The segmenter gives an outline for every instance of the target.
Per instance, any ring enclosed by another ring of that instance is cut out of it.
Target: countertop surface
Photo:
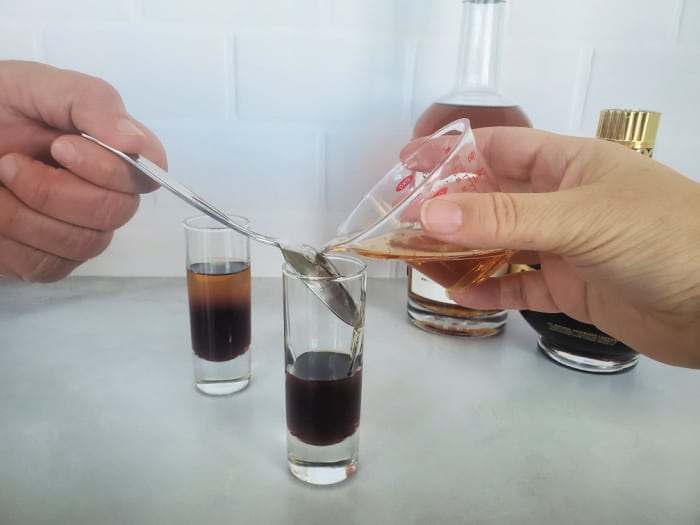
[[[673,368],[643,357],[632,371],[609,377],[576,372],[552,363],[537,350],[535,334],[517,313],[510,313],[506,333],[491,339],[473,340],[433,335],[411,326],[407,319],[405,281],[369,280],[368,289],[359,467],[350,480],[328,487],[309,486],[295,479],[286,468],[281,280],[253,279],[253,377],[248,389],[227,398],[211,398],[197,392],[193,384],[185,280],[170,278],[75,278],[48,285],[0,281],[0,524],[160,524],[243,523],[366,524],[447,523],[700,524],[700,371]]]

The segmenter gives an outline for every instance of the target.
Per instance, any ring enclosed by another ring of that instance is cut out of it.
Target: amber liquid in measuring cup
[[[343,245],[332,247],[330,251],[350,251],[365,257],[381,259],[397,259],[402,260],[445,288],[470,286],[478,283],[488,277],[509,259],[513,252],[506,250],[492,250],[484,251],[467,249],[463,246],[443,242],[430,237],[418,229],[410,228],[395,231],[358,242],[349,247]]]

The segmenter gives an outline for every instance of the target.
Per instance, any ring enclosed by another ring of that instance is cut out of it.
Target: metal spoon
[[[224,213],[183,185],[172,179],[167,172],[148,159],[138,154],[127,154],[108,145],[85,133],[81,133],[82,137],[108,150],[200,211],[228,227],[261,243],[278,247],[287,263],[300,275],[319,277],[338,277],[338,271],[326,256],[312,247],[304,244],[291,244],[285,241],[257,233],[234,222]],[[331,281],[327,282],[322,280],[310,282],[305,280],[309,288],[342,321],[354,327],[363,321],[353,299],[343,284]]]

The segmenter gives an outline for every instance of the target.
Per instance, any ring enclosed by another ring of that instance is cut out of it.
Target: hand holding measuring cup
[[[422,208],[422,225],[430,234],[446,243],[466,244],[482,248],[505,247],[518,251],[517,262],[541,265],[539,270],[504,275],[464,289],[450,288],[450,297],[459,304],[470,307],[562,312],[582,322],[596,325],[600,330],[653,359],[672,364],[700,368],[700,272],[696,271],[700,253],[700,222],[696,216],[700,199],[700,184],[662,164],[621,145],[598,139],[565,136],[527,128],[497,127],[474,130],[488,175],[498,179],[497,194],[451,194],[428,201]]]
[[[425,233],[420,224],[420,209],[424,202],[435,197],[452,193],[498,191],[487,173],[479,164],[479,157],[468,119],[460,119],[439,130],[431,136],[415,142],[413,148],[379,182],[360,202],[337,231],[334,239],[325,245],[324,251],[352,251],[363,256],[385,259],[401,259],[445,288],[470,286],[485,279],[510,258],[512,251],[500,249],[478,250],[438,240]]]

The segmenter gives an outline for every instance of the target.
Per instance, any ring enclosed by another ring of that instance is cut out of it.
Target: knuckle
[[[115,87],[104,79],[83,74],[79,74],[76,78],[76,92],[79,92],[82,98],[89,100],[105,100],[122,102],[121,96]],[[84,81],[87,77],[88,81]]]
[[[111,241],[112,233],[88,228],[72,227],[68,231],[62,243],[64,247],[65,256],[73,261],[79,262],[83,262],[98,255],[104,251]]]
[[[8,203],[3,203],[3,208],[1,216],[2,218],[2,223],[0,226],[3,232],[6,233],[17,231],[22,226],[22,207],[14,197],[10,198]]]
[[[493,218],[493,222],[491,226],[496,237],[505,240],[509,239],[516,227],[517,221],[517,209],[512,196],[506,193],[491,193],[490,196],[492,202]]]
[[[23,199],[26,205],[36,210],[43,210],[47,208],[52,194],[52,185],[50,177],[39,177],[33,180],[33,184],[26,190],[26,194]]]
[[[101,230],[114,230],[124,225],[137,211],[139,204],[139,196],[137,195],[123,193],[107,190],[104,194],[101,203],[95,207],[95,212],[94,221],[95,227]]]
[[[37,251],[28,265],[28,271],[22,274],[21,278],[26,281],[43,283],[54,282],[62,279],[66,277],[77,267],[77,263],[62,258],[52,254]]]
[[[13,184],[6,189],[13,193],[14,197],[29,208],[42,212],[45,212],[56,205],[55,198],[58,182],[58,178],[59,170],[34,159],[23,159],[18,164],[18,176],[14,178]]]

